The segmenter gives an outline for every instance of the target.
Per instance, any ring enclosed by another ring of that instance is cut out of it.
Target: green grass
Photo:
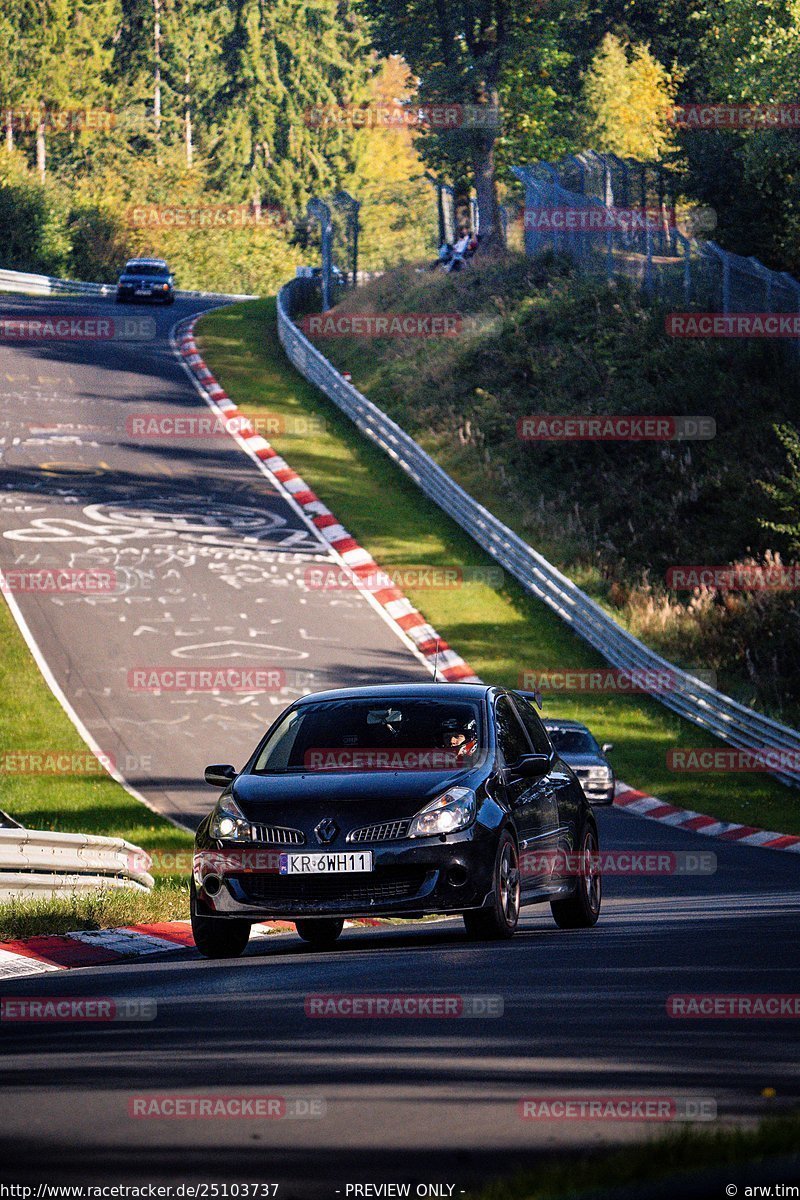
[[[690,1164],[691,1176],[706,1169],[733,1166],[797,1153],[800,1142],[800,1114],[766,1120],[754,1131],[727,1129],[710,1132],[689,1129],[606,1153],[557,1155],[542,1162],[533,1170],[493,1183],[474,1195],[472,1200],[563,1200],[591,1196],[594,1200],[602,1189],[668,1179],[674,1186],[672,1194],[677,1198],[684,1194],[681,1181],[687,1177],[681,1173]]]
[[[0,940],[70,930],[103,928],[140,922],[188,918],[188,869],[175,871],[175,858],[163,865],[159,855],[181,853],[180,867],[189,862],[192,840],[190,833],[177,828],[133,798],[98,766],[96,771],[81,776],[0,773],[0,807],[28,828],[122,837],[156,857],[152,870],[157,885],[150,894],[119,889],[49,901],[35,900],[0,904]],[[5,752],[86,752],[85,744],[44,681],[4,601],[0,605],[0,744]]]
[[[117,889],[106,889],[96,893],[78,894],[53,900],[28,900],[0,904],[0,942],[40,935],[57,935],[73,931],[112,928],[134,924],[189,919],[189,889],[187,880],[159,879],[151,893]]]
[[[389,569],[415,565],[489,567],[496,564],[432,503],[320,393],[299,376],[288,363],[277,339],[274,299],[236,305],[203,318],[197,331],[204,356],[226,390],[244,410],[286,418],[287,433],[271,436],[271,441],[383,568]],[[614,763],[624,781],[670,802],[724,818],[779,831],[800,832],[796,794],[765,775],[680,775],[667,770],[666,755],[669,748],[708,746],[714,740],[648,697],[554,695],[545,705],[545,715],[578,717],[588,723],[600,740],[615,742]],[[601,659],[546,608],[509,578],[499,590],[474,581],[456,590],[406,589],[411,600],[484,680],[517,687],[521,670],[601,667]],[[302,432],[300,418],[324,422],[324,430],[309,436]]]

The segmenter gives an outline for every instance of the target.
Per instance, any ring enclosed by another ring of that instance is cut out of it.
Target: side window
[[[507,697],[499,697],[495,707],[498,743],[503,759],[506,764],[514,763],[521,755],[530,753],[531,749],[524,732]]]
[[[534,750],[537,753],[550,755],[551,747],[548,735],[541,721],[530,702],[525,697],[513,696],[515,707],[533,744]]]

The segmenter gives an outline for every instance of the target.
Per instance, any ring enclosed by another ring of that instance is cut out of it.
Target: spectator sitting
[[[471,235],[468,229],[465,228],[460,231],[460,236],[453,246],[450,261],[446,264],[445,269],[449,271],[461,270],[466,260],[467,251],[471,240]]]
[[[446,268],[452,258],[453,248],[450,243],[444,242],[439,248],[437,259],[430,265],[430,270],[434,270],[438,267]]]

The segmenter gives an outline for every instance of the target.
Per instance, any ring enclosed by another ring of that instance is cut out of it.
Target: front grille
[[[264,905],[275,911],[309,905],[369,906],[382,902],[412,898],[419,892],[425,882],[427,870],[422,868],[384,868],[367,879],[343,876],[284,876],[272,874],[236,874],[229,877],[238,884],[249,903]]]
[[[305,836],[302,831],[286,827],[266,825],[252,825],[252,839],[257,842],[275,845],[301,845],[305,843]]]
[[[391,822],[381,823],[359,828],[350,832],[347,836],[347,842],[374,842],[395,840],[406,837],[411,824],[411,820],[398,820]]]

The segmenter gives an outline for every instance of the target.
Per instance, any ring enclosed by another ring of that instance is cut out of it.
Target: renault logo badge
[[[336,823],[333,819],[328,817],[324,819],[316,826],[314,831],[318,841],[323,844],[332,843],[338,832],[338,827]]]

